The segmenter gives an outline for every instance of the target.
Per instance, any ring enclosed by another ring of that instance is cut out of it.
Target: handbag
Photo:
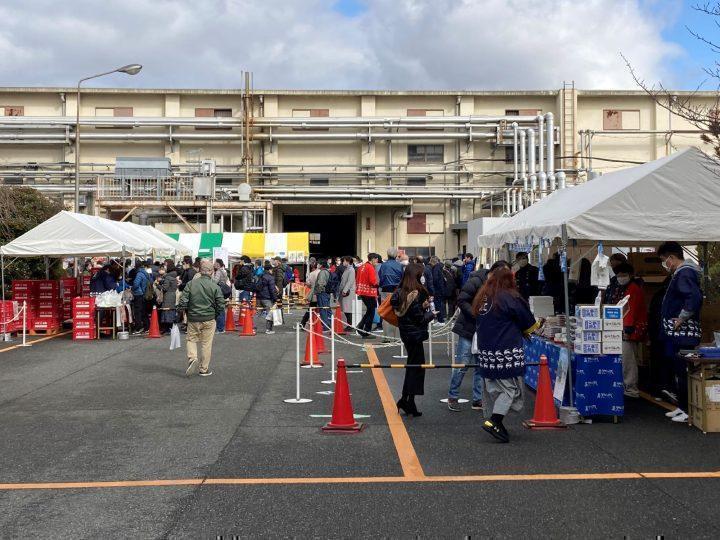
[[[377,311],[378,315],[385,321],[389,324],[397,327],[399,324],[398,317],[393,308],[391,302],[392,295],[390,293],[381,303]]]
[[[181,347],[181,340],[179,328],[177,324],[173,324],[171,329],[170,350],[173,350]]]
[[[283,318],[281,310],[279,308],[275,308],[271,310],[272,316],[273,325],[275,326],[279,326],[283,324]]]

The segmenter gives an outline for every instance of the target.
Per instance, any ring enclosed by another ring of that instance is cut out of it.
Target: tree
[[[21,187],[0,187],[0,245],[6,244],[53,216],[63,209],[62,205],[51,200],[33,188]],[[42,257],[32,258],[15,259],[9,266],[6,258],[6,270],[5,274],[6,286],[12,279],[45,278],[45,266]]]
[[[706,66],[702,69],[716,88],[715,95],[709,100],[698,100],[698,93],[707,80],[700,84],[695,91],[679,95],[666,88],[661,82],[650,85],[637,73],[628,59],[621,54],[636,84],[652,98],[660,107],[685,120],[702,132],[700,137],[703,142],[711,146],[714,160],[720,163],[720,62],[716,60],[711,66]],[[708,246],[707,272],[711,280],[707,296],[714,300],[720,299],[720,244],[712,243]],[[693,5],[693,10],[712,18],[715,25],[720,29],[720,0]],[[720,56],[720,44],[717,40],[686,26],[687,31],[715,54]]]

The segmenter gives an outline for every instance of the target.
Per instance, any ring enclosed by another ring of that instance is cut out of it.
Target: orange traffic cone
[[[252,311],[246,310],[240,330],[239,335],[242,336],[255,336],[256,332],[253,323]]]
[[[232,305],[228,305],[226,315],[226,323],[225,328],[226,332],[235,331],[237,330],[234,319],[233,309]]]
[[[322,431],[344,433],[357,433],[363,429],[364,424],[355,421],[346,372],[345,363],[344,359],[338,359],[337,364],[337,377],[333,402],[332,420],[322,427]]]
[[[244,324],[244,320],[246,316],[247,309],[247,305],[245,301],[242,301],[238,321],[238,326],[239,328],[243,328]]]
[[[328,352],[325,346],[324,341],[324,337],[322,331],[324,327],[321,320],[319,315],[314,311],[314,316],[315,318],[314,323],[312,326],[312,331],[314,334],[315,341],[318,354],[322,354]]]
[[[154,305],[151,317],[150,324],[149,332],[147,336],[149,338],[160,338],[161,336],[159,327],[159,323],[157,309]]]
[[[541,355],[540,359],[538,383],[533,418],[522,423],[527,429],[562,429],[568,427],[561,423],[556,412],[550,378],[550,372],[546,355]]]
[[[334,333],[338,335],[346,335],[345,326],[343,323],[343,319],[344,319],[342,311],[339,303],[336,308],[334,320]]]
[[[316,341],[312,333],[308,332],[306,336],[305,352],[304,359],[301,366],[306,367],[322,367],[325,365],[319,360],[318,355]]]

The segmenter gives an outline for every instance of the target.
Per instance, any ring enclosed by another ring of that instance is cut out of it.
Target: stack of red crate
[[[37,280],[14,280],[11,285],[13,297],[13,300],[18,302],[20,308],[25,301],[27,308],[26,323],[28,330],[33,329],[34,320],[37,316],[38,305],[37,286]],[[22,321],[20,321],[20,330],[22,327]]]
[[[31,327],[35,330],[41,330],[46,331],[59,329],[62,325],[62,300],[60,296],[60,282],[55,280],[38,280],[36,284],[37,292],[37,314]]]
[[[16,313],[16,302],[12,301],[0,301],[0,332],[5,332],[10,333],[18,331],[18,319],[19,321],[20,329],[22,329],[22,322],[21,315],[17,320],[13,320]]]
[[[75,297],[72,301],[73,335],[73,340],[91,340],[96,338],[95,311],[95,297]]]
[[[72,319],[72,301],[77,295],[77,286],[78,282],[76,278],[72,277],[68,277],[60,279],[61,287],[62,311],[62,320],[65,321]]]

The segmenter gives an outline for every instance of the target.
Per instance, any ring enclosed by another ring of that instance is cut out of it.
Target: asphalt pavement
[[[211,378],[184,377],[185,349],[169,351],[169,339],[134,338],[129,341],[72,342],[68,335],[0,353],[0,537],[120,538],[341,537],[447,538],[484,537],[719,537],[720,474],[707,474],[720,470],[720,436],[669,422],[656,404],[632,400],[621,423],[598,422],[557,432],[526,431],[519,423],[532,415],[532,394],[522,413],[508,418],[511,444],[498,444],[480,429],[481,411],[451,412],[438,400],[446,395],[449,370],[427,372],[425,395],[416,400],[424,416],[397,421],[396,413],[383,410],[380,386],[368,369],[348,375],[354,410],[367,425],[359,434],[337,435],[320,432],[332,409],[332,386],[320,382],[330,377],[329,368],[301,370],[301,395],[314,401],[306,404],[287,404],[282,401],[295,395],[295,334],[289,323],[270,336],[216,335]],[[350,362],[367,362],[367,352],[360,346],[337,343],[336,353]],[[381,372],[396,400],[403,380],[401,369]],[[404,477],[403,462],[415,455],[424,475]],[[446,343],[434,344],[435,362],[448,361]],[[379,361],[388,364],[398,347],[376,349]],[[463,384],[464,397],[469,397],[471,376]],[[410,448],[397,441],[408,435]]]

